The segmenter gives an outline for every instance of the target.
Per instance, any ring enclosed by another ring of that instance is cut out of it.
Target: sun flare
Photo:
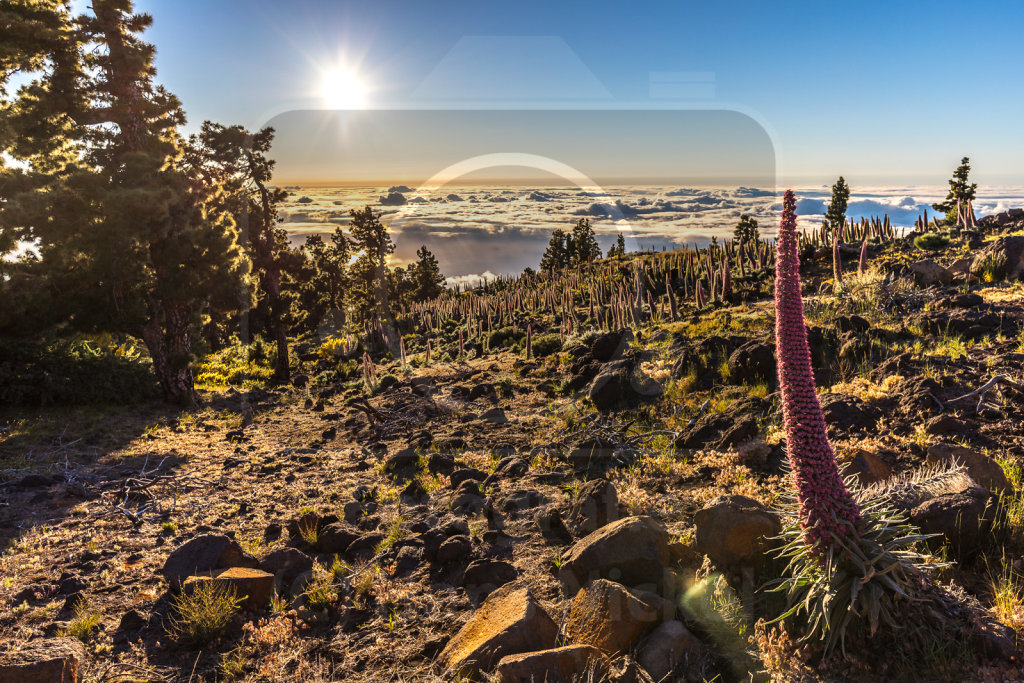
[[[359,109],[365,106],[366,88],[362,81],[349,69],[342,67],[333,69],[322,72],[320,94],[325,104],[332,109]]]

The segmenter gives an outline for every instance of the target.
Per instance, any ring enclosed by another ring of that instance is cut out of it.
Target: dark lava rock
[[[593,358],[600,362],[605,363],[622,356],[629,344],[633,339],[633,333],[628,327],[617,331],[608,332],[599,336],[592,342],[590,353]]]
[[[326,526],[318,533],[317,540],[314,547],[318,552],[323,553],[338,554],[346,552],[354,540],[359,539],[359,534],[340,523],[333,523]]]
[[[563,518],[564,525],[569,531],[573,537],[579,539],[620,518],[618,506],[618,500],[616,488],[611,482],[605,479],[595,479],[584,484],[579,491],[577,497],[570,505]]]
[[[441,543],[436,552],[435,558],[438,563],[445,564],[451,563],[460,560],[471,552],[472,548],[472,544],[471,539],[467,536],[458,535],[448,538]]]
[[[639,516],[624,518],[606,525],[575,543],[564,557],[558,576],[569,595],[575,595],[578,590],[596,578],[604,578],[622,583],[626,586],[663,588],[665,584],[665,572],[671,560],[669,548],[670,536],[663,526],[650,517]]]
[[[910,521],[925,534],[939,534],[944,541],[948,543],[954,556],[960,560],[969,559],[978,553],[986,539],[992,534],[997,515],[998,499],[993,493],[979,486],[967,486],[959,490],[947,493],[923,502],[910,511]]]
[[[514,566],[507,562],[500,560],[483,559],[474,561],[467,566],[463,579],[463,585],[471,595],[482,596],[516,579],[519,574]]]
[[[605,364],[594,378],[588,390],[588,397],[600,411],[607,411],[622,404],[635,400],[637,395],[633,388],[632,375],[634,365],[632,359],[621,359]]]
[[[168,557],[161,571],[162,575],[174,590],[178,590],[185,579],[200,572],[232,567],[257,568],[259,564],[257,559],[243,551],[237,542],[225,535],[215,534],[205,534],[194,538],[175,549]]]
[[[925,427],[925,431],[929,434],[933,435],[962,434],[971,431],[971,427],[961,420],[949,414],[943,414],[929,420]]]
[[[710,502],[694,515],[697,550],[709,557],[718,567],[734,569],[745,566],[757,566],[763,561],[766,547],[765,539],[776,535],[782,530],[779,518],[757,501],[742,495],[719,496]]]
[[[488,477],[487,473],[475,468],[461,468],[452,472],[450,476],[450,482],[452,487],[458,488],[464,481],[471,480],[482,482]]]
[[[880,411],[854,396],[831,394],[821,396],[821,406],[829,431],[840,433],[872,429],[881,415]]]
[[[529,463],[527,459],[517,455],[512,455],[502,459],[496,464],[494,472],[484,480],[483,485],[485,488],[499,480],[504,479],[513,479],[524,476],[529,470]]]
[[[761,382],[766,382],[773,385],[776,380],[776,364],[774,344],[757,341],[750,341],[736,349],[729,357],[728,364],[731,381],[739,383],[750,384]]]
[[[312,558],[295,548],[279,548],[270,552],[260,563],[259,569],[275,576],[275,584],[280,592],[283,588],[291,586],[296,577],[303,573],[312,569],[313,563]]]
[[[359,537],[348,545],[346,551],[346,555],[353,557],[360,557],[373,555],[378,544],[384,540],[384,534],[377,532],[370,532]]]

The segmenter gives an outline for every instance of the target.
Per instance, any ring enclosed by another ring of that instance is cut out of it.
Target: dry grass
[[[174,609],[176,616],[172,618],[167,628],[168,635],[174,640],[183,644],[206,644],[221,636],[237,612],[243,599],[238,597],[234,588],[214,581],[201,581],[195,587],[179,595],[174,604]]]

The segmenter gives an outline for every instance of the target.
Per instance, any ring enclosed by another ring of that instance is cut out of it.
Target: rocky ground
[[[369,393],[359,378],[327,386],[309,385],[205,392],[205,407],[184,413],[159,404],[6,412],[0,427],[0,680],[147,680],[360,681],[468,679],[633,681],[668,680],[1007,680],[1020,677],[1014,627],[1024,625],[1020,591],[1024,471],[1024,299],[1021,216],[995,217],[929,255],[903,239],[871,248],[870,273],[857,277],[848,266],[842,295],[833,296],[831,248],[806,255],[804,277],[808,323],[821,401],[837,456],[863,486],[879,488],[933,539],[933,552],[950,563],[937,574],[959,634],[935,636],[929,649],[886,633],[847,644],[847,656],[820,662],[820,647],[762,619],[777,606],[758,588],[779,571],[765,552],[788,494],[784,438],[775,387],[772,300],[739,284],[736,300],[631,331],[584,335],[539,360],[509,350],[404,369],[393,362],[377,369],[385,379]],[[228,597],[221,624],[214,612]]]

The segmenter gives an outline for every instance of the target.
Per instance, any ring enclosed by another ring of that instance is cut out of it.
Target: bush
[[[536,337],[532,340],[533,354],[539,358],[548,356],[560,350],[562,346],[561,338],[559,334],[552,333]]]
[[[237,597],[235,588],[213,581],[200,581],[197,586],[184,592],[178,597],[174,607],[176,616],[172,618],[167,633],[176,641],[183,644],[205,644],[220,636],[224,631],[238,610],[243,598]]]
[[[502,348],[507,348],[513,346],[515,342],[520,341],[525,338],[525,331],[516,331],[510,326],[497,329],[491,332],[488,338],[489,348],[493,349]]]
[[[933,232],[921,234],[914,239],[914,245],[919,249],[927,251],[931,251],[943,249],[948,245],[949,241],[948,237]]]
[[[265,345],[260,339],[247,345],[237,343],[204,357],[195,367],[195,376],[197,384],[214,387],[233,386],[240,386],[244,388],[261,387],[268,383],[273,376],[272,358]]]
[[[1007,257],[1002,253],[990,253],[983,258],[975,269],[974,274],[985,283],[991,283],[1004,278],[1006,274]]]
[[[147,354],[130,342],[119,343],[108,337],[94,338],[69,338],[39,341],[0,340],[0,405],[40,406],[97,403],[127,403],[158,397],[159,389]]]

